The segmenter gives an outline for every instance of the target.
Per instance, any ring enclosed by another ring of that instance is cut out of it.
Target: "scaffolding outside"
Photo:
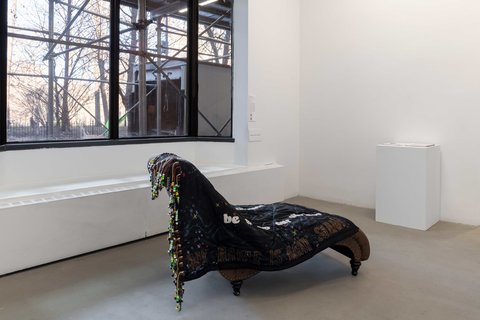
[[[114,49],[110,42],[111,4],[105,0],[8,0],[7,108],[7,142],[64,141],[95,139],[110,139],[110,113],[113,107],[118,111],[118,138],[126,138],[190,136],[188,121],[190,111],[188,85],[188,0],[120,0],[119,31],[119,47]],[[232,38],[232,2],[224,0],[200,2],[198,20],[198,107],[198,136],[231,137]],[[111,51],[118,50],[118,83],[111,83]],[[118,106],[110,105],[112,91],[118,93]]]

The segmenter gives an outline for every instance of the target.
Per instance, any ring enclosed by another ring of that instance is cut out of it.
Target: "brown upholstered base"
[[[338,242],[331,246],[332,249],[350,258],[351,270],[352,275],[356,276],[361,265],[361,261],[364,261],[368,259],[370,254],[370,247],[368,239],[360,229],[358,232],[351,236]],[[240,288],[243,281],[259,273],[261,271],[250,269],[228,269],[219,271],[221,275],[231,282],[233,288],[234,294],[238,296],[240,293]]]

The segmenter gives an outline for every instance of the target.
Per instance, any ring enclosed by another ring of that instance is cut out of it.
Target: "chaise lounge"
[[[152,200],[157,197],[162,188],[166,189],[170,197],[169,253],[171,267],[176,288],[175,300],[179,311],[183,300],[184,282],[196,279],[210,271],[217,270],[232,283],[234,295],[239,295],[242,281],[262,271],[271,271],[285,269],[296,265],[312,257],[319,252],[327,248],[331,248],[348,257],[350,261],[352,275],[357,275],[361,262],[368,259],[370,251],[368,239],[362,231],[348,219],[301,206],[283,203],[237,206],[229,204],[215,189],[205,176],[191,163],[173,154],[165,153],[149,160],[148,165],[152,187]]]

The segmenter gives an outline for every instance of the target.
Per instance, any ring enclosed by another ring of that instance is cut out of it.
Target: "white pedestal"
[[[422,230],[426,230],[436,223],[440,217],[440,146],[415,144],[379,144],[376,153],[377,158],[376,171],[376,221]]]

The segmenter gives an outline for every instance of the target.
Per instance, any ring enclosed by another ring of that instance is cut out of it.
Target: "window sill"
[[[45,148],[58,148],[81,147],[104,146],[122,145],[139,144],[160,143],[187,142],[235,142],[235,139],[231,137],[153,137],[151,138],[125,138],[113,140],[106,139],[104,140],[92,140],[70,141],[64,141],[58,142],[54,141],[30,142],[20,142],[10,143],[0,146],[0,151],[40,149]]]
[[[41,204],[50,202],[66,200],[112,193],[146,188],[150,187],[149,177],[146,175],[139,175],[120,178],[97,180],[78,183],[66,184],[36,188],[27,190],[0,193],[0,209],[6,209],[23,206]],[[281,168],[281,165],[274,163],[263,164],[265,165],[251,166],[227,165],[208,166],[200,167],[199,170],[208,178],[212,178],[271,169]]]

